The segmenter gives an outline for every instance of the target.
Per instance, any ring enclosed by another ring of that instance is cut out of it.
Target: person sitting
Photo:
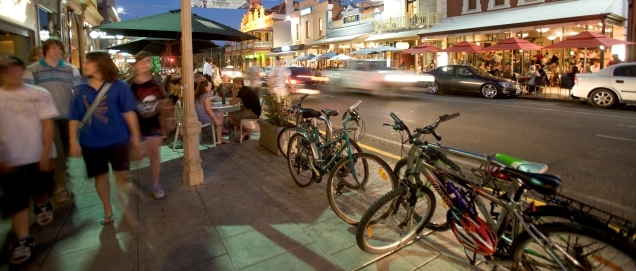
[[[198,72],[194,74],[194,80],[195,80],[193,84],[194,86],[195,92],[198,87],[198,84],[201,82],[206,80],[204,76],[200,73],[199,74]]]
[[[216,88],[216,92],[218,96],[225,97],[233,97],[232,92],[233,84],[228,81],[230,81],[230,77],[226,75],[222,75],[222,83],[218,86]]]
[[[230,101],[230,104],[234,105],[242,102],[243,105],[241,111],[230,113],[228,122],[235,127],[239,127],[242,119],[258,119],[261,114],[261,106],[258,98],[255,92],[250,88],[244,85],[244,81],[242,77],[237,77],[233,79],[233,97]],[[243,140],[249,140],[251,131],[248,127],[243,126],[242,129],[243,133],[237,136],[236,142],[241,142],[241,136]]]
[[[222,138],[222,134],[229,134],[231,131],[224,129],[223,124],[223,112],[216,112],[211,109],[211,97],[212,83],[206,80],[204,80],[198,84],[194,97],[195,101],[195,110],[199,121],[203,124],[211,124],[215,125],[215,130],[216,134],[217,144],[226,144],[230,143],[230,142]]]

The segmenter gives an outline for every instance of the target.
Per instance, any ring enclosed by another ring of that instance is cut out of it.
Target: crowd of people
[[[95,188],[104,209],[97,221],[104,226],[114,224],[109,173],[112,168],[119,200],[136,193],[128,175],[131,153],[143,152],[150,160],[150,182],[146,184],[155,200],[163,199],[166,195],[160,183],[161,162],[159,149],[170,130],[165,119],[173,117],[175,104],[182,104],[183,93],[180,75],[176,73],[166,75],[161,82],[151,71],[152,54],[143,51],[136,54],[128,77],[123,79],[108,51],[94,51],[87,53],[81,72],[65,59],[65,46],[59,39],[51,38],[32,50],[27,63],[15,56],[0,55],[0,206],[3,216],[10,218],[17,241],[12,245],[10,264],[21,264],[31,257],[34,241],[29,231],[30,202],[33,198],[33,211],[38,225],[45,226],[52,223],[55,205],[71,202],[75,196],[67,186],[69,175],[66,161],[69,156],[82,158],[86,168],[86,176],[94,179]],[[221,76],[218,68],[207,62],[212,67],[212,71],[204,67],[205,74],[196,74],[195,91],[196,113],[203,124],[210,123],[216,126],[218,144],[229,144],[220,135],[231,133],[227,127],[240,125],[242,118],[256,119],[261,115],[261,105],[256,91],[245,84],[242,77]],[[231,105],[241,104],[240,110],[226,117],[210,108],[212,95],[228,97]],[[244,126],[242,134],[236,135],[237,140],[249,140],[251,130]],[[137,224],[123,203],[125,217],[132,225]]]

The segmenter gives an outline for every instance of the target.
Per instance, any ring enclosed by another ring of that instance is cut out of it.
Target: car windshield
[[[471,65],[472,66],[470,66],[475,73],[481,76],[493,76],[490,74],[486,71],[482,69]]]

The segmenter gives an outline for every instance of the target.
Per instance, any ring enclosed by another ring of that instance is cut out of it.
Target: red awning
[[[528,41],[516,38],[508,38],[510,39],[501,40],[495,45],[484,48],[482,51],[494,51],[515,50],[539,50],[543,47],[531,43]]]
[[[561,41],[545,47],[542,49],[561,48],[594,48],[602,46],[609,47],[616,45],[627,44],[635,44],[634,42],[626,41],[607,37],[606,35],[599,33],[593,33],[588,31],[584,31],[576,35],[566,38],[566,40]]]
[[[483,48],[476,44],[471,42],[466,41],[462,41],[462,42],[456,44],[450,47],[443,50],[441,51],[444,52],[450,52],[461,53],[459,52],[468,53],[481,53]]]
[[[427,43],[423,43],[418,45],[404,51],[403,50],[403,54],[413,54],[424,53],[435,52],[439,52],[442,50],[435,46]]]

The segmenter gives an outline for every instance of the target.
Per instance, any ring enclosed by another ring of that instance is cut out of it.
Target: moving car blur
[[[232,66],[228,66],[221,68],[221,75],[226,75],[230,77],[230,78],[241,77],[243,76],[243,73],[239,70],[236,68]]]
[[[435,81],[428,85],[428,89],[429,93],[435,94],[441,91],[445,92],[470,93],[479,93],[484,97],[490,99],[503,96],[516,96],[522,93],[520,85],[516,82],[505,78],[494,76],[482,70],[469,65],[449,65],[447,66],[441,66],[428,72],[430,75],[434,76]]]
[[[343,68],[332,70],[324,70],[324,75],[329,78],[329,84],[345,89],[347,88],[367,90],[373,92],[383,93],[384,92],[411,91],[424,91],[428,82],[434,82],[434,77],[427,74],[417,74],[387,66],[387,59],[370,59],[356,60],[345,60]]]

